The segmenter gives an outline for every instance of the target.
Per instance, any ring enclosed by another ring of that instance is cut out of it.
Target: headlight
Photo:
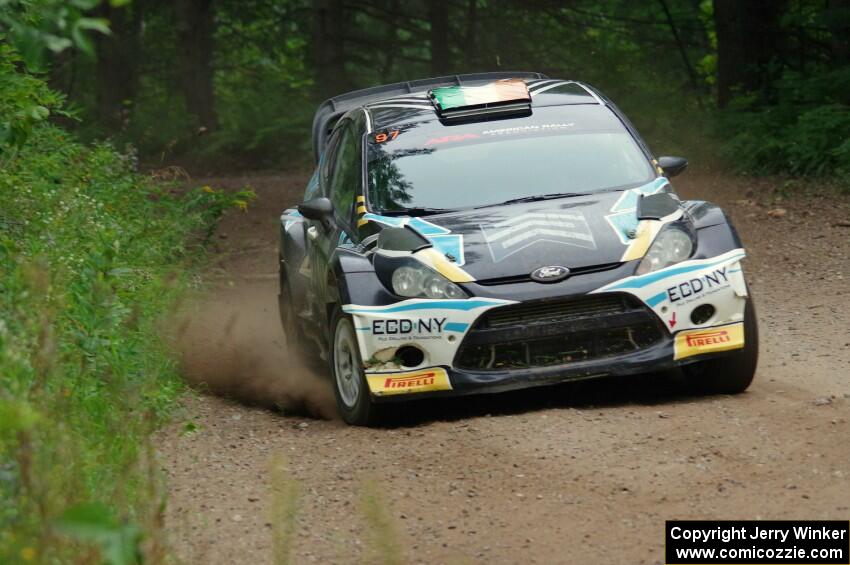
[[[672,226],[663,229],[657,236],[636,270],[636,275],[641,275],[662,269],[685,260],[691,256],[693,249],[693,242],[691,236],[682,229]]]
[[[408,265],[397,267],[393,272],[391,277],[392,289],[397,295],[414,298],[449,299],[458,299],[467,297],[466,293],[459,287],[441,275],[422,265]]]

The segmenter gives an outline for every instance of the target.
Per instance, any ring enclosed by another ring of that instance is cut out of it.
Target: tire
[[[335,396],[339,413],[343,420],[350,425],[367,426],[376,424],[378,420],[378,408],[373,402],[364,373],[355,331],[352,319],[336,308],[333,314],[331,324],[331,337],[329,362]]]
[[[699,362],[683,367],[683,373],[690,388],[697,392],[704,394],[738,394],[744,392],[751,384],[755,375],[758,359],[758,328],[753,299],[750,294],[746,302],[744,318],[744,348],[733,353],[720,357]]]

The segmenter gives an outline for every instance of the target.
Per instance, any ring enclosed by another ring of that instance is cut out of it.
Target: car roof
[[[361,107],[369,113],[371,129],[375,131],[389,128],[396,124],[427,121],[439,122],[440,118],[427,92],[410,94],[396,95],[371,101]],[[606,105],[599,95],[586,85],[577,81],[556,79],[524,79],[531,97],[531,108],[568,105]],[[485,81],[469,83],[469,87],[489,84]]]
[[[519,71],[509,72],[489,72],[444,76],[382,85],[341,94],[326,100],[318,107],[314,115],[312,127],[312,139],[314,158],[318,161],[319,156],[324,150],[331,132],[336,122],[345,114],[351,110],[360,108],[370,103],[401,95],[413,95],[426,93],[431,89],[448,86],[470,86],[486,84],[494,81],[508,79],[549,79],[546,75],[537,72]]]

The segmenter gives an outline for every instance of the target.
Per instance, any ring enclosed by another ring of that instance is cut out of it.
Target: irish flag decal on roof
[[[451,86],[435,88],[429,91],[429,95],[440,113],[462,108],[499,106],[516,103],[530,104],[530,96],[526,83],[519,79],[505,79],[481,86]]]

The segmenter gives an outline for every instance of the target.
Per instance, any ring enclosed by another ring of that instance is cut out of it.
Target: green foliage
[[[145,159],[158,162],[172,160],[176,155],[183,162],[200,162],[222,167],[301,165],[311,162],[309,129],[314,109],[312,71],[309,66],[309,20],[304,18],[305,9],[295,10],[297,2],[288,7],[301,16],[294,19],[284,3],[252,1],[216,3],[216,50],[212,61],[215,67],[215,93],[218,128],[200,131],[178,87],[181,80],[179,39],[176,29],[173,5],[145,15],[145,39],[141,49],[145,65],[139,68],[138,96],[131,102],[127,126],[121,131],[105,131],[93,120],[84,126],[87,138],[110,136],[120,143],[131,142]],[[89,116],[95,117],[97,100],[83,91],[77,99]]]
[[[179,15],[171,4],[144,13],[144,35],[122,39],[141,43],[138,58],[129,60],[138,75],[137,94],[127,106],[127,120],[117,132],[95,127],[99,109],[94,91],[98,81],[74,85],[74,99],[88,119],[85,136],[133,143],[146,161],[194,163],[218,167],[297,167],[311,164],[310,124],[317,105],[325,95],[385,83],[432,76],[428,14],[418,3],[402,3],[395,7],[379,2],[350,3],[327,17],[343,21],[344,37],[316,37],[314,5],[303,0],[247,0],[215,2],[214,46],[209,62],[214,71],[214,95],[218,126],[201,132],[182,93],[183,65]],[[618,0],[603,3],[584,1],[568,6],[542,9],[507,0],[477,3],[477,16],[473,26],[463,3],[450,5],[449,73],[512,69],[539,70],[554,76],[581,79],[596,85],[620,103],[661,151],[672,152],[684,144],[695,146],[693,132],[681,129],[682,118],[699,122],[698,107],[664,21],[658,17],[657,6]],[[320,44],[340,43],[340,77],[332,91],[321,83],[315,57]],[[669,0],[681,24],[694,28],[710,17],[689,2]],[[75,61],[76,76],[92,75],[96,70],[86,61]],[[695,61],[704,54],[699,38],[691,49]]]
[[[769,102],[761,93],[738,97],[727,110],[721,113],[719,123],[724,149],[730,162],[740,170],[760,174],[785,174],[816,177],[837,177],[850,185],[850,138],[846,135],[850,128],[850,67],[819,73],[806,77],[788,71],[775,85]]]
[[[9,37],[15,45],[30,71],[45,71],[46,52],[59,53],[73,46],[90,55],[94,54],[94,46],[90,37],[91,33],[110,34],[109,25],[105,19],[89,17],[85,14],[97,7],[102,0],[0,0],[0,21],[9,31]],[[125,5],[130,0],[110,0],[113,5]]]
[[[0,563],[45,562],[93,561],[100,555],[111,563],[132,563],[138,546],[137,530],[145,535],[146,552],[155,552],[161,502],[154,463],[148,451],[150,433],[166,418],[182,386],[163,335],[162,320],[187,288],[186,263],[197,258],[212,225],[227,207],[248,205],[250,192],[231,194],[205,187],[187,191],[135,173],[135,156],[119,154],[109,144],[82,145],[67,133],[25,110],[36,105],[57,110],[62,99],[50,92],[40,80],[17,71],[15,54],[6,46],[0,47],[0,106],[4,120],[27,133],[5,143],[0,168],[0,460]]]
[[[44,122],[50,115],[52,111],[62,113],[60,109],[63,99],[61,95],[52,91],[40,80],[30,75],[16,71],[21,60],[14,49],[3,41],[4,37],[0,34],[0,75],[3,79],[0,83],[0,165],[5,159],[9,159],[24,144],[36,125]]]
[[[218,66],[229,70],[216,76],[216,96],[220,128],[210,135],[198,153],[208,159],[215,156],[226,159],[232,155],[256,165],[308,162],[310,153],[309,130],[314,108],[312,97],[313,80],[307,57],[308,39],[296,18],[274,20],[275,10],[264,11],[250,2],[243,4],[222,4],[218,13],[217,43],[229,47],[219,51],[216,61]]]
[[[215,0],[208,10],[179,9],[199,3],[135,2],[122,9],[100,9],[110,17],[113,37],[98,42],[100,58],[56,56],[51,78],[67,92],[85,120],[80,133],[86,138],[133,144],[147,163],[169,162],[220,168],[310,166],[311,117],[320,100],[349,90],[443,74],[522,69],[590,82],[624,109],[657,154],[685,154],[695,162],[715,159],[720,144],[741,168],[751,172],[846,177],[848,147],[841,135],[847,124],[847,98],[837,94],[850,62],[846,38],[850,9],[842,3],[807,0],[770,4],[771,10],[746,9],[753,3],[726,3],[729,10],[716,12],[713,0],[525,2],[496,0],[443,3],[449,23],[434,29],[434,12],[421,2],[310,2],[306,0]],[[89,17],[98,0],[0,0],[0,7],[25,6],[33,42],[49,52],[53,34],[86,50],[92,41],[62,30],[75,27],[70,22]],[[717,102],[725,105],[736,90],[741,96],[726,112],[713,111]],[[90,22],[76,24],[78,29],[104,31]],[[69,4],[68,13],[56,11],[63,2]],[[718,139],[710,138],[711,129],[719,129]],[[199,54],[196,45],[210,46]],[[122,99],[109,100],[116,91]]]

